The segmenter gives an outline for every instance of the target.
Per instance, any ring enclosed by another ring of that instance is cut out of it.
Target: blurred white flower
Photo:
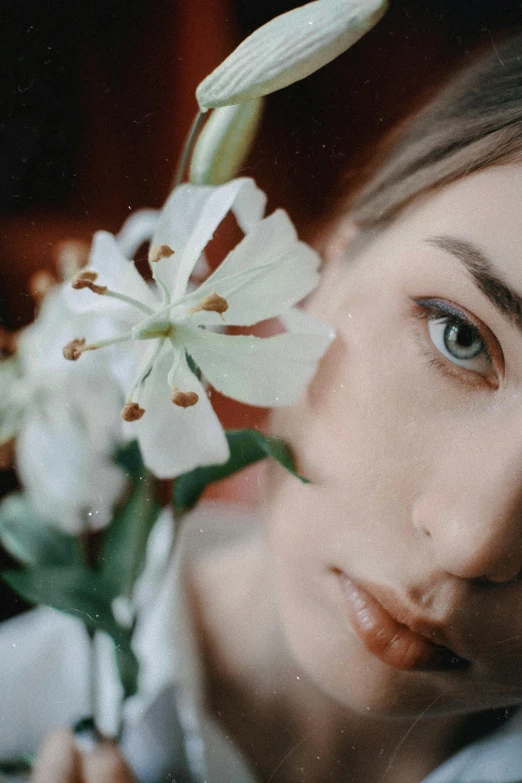
[[[78,317],[68,309],[63,297],[64,288],[57,284],[43,301],[36,321],[19,334],[17,356],[0,362],[0,440],[6,440],[16,436],[16,462],[21,481],[35,509],[51,523],[71,533],[100,528],[110,520],[113,505],[119,497],[125,482],[125,477],[112,460],[112,453],[123,437],[119,413],[122,397],[119,387],[103,361],[86,362],[81,371],[76,373],[62,355],[63,344],[77,327]]]
[[[173,477],[198,466],[225,462],[229,454],[226,437],[200,381],[189,365],[190,356],[213,387],[227,396],[256,406],[290,406],[302,393],[333,334],[322,322],[304,316],[299,329],[263,339],[252,336],[222,334],[222,326],[248,326],[285,313],[317,285],[319,256],[298,238],[290,220],[282,209],[263,219],[266,197],[250,179],[243,178],[218,187],[183,185],[173,191],[158,219],[148,256],[154,281],[150,286],[120,251],[113,236],[103,231],[95,235],[90,263],[72,282],[69,300],[73,308],[98,317],[98,325],[105,323],[109,332],[103,341],[87,328],[65,347],[64,353],[69,360],[101,347],[118,346],[120,355],[111,357],[115,374],[123,383],[131,365],[135,373],[122,414],[133,434],[138,438],[145,463],[158,477]],[[232,210],[245,237],[206,280],[195,290],[188,290],[189,278],[209,241],[228,211]]]

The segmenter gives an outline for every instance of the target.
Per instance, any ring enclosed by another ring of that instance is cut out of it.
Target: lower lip
[[[400,623],[391,616],[372,595],[341,572],[338,572],[344,598],[344,604],[349,619],[355,633],[368,650],[380,660],[391,667],[405,671],[446,671],[460,668],[467,663],[446,648],[437,646]]]

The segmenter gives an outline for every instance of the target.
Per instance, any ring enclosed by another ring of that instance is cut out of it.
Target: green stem
[[[173,187],[175,188],[181,184],[186,169],[191,155],[193,151],[196,141],[205,119],[205,114],[200,111],[195,118],[186,139],[182,154],[177,168]]]

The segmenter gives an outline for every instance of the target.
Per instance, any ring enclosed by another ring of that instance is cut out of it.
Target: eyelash
[[[494,379],[490,372],[486,375],[462,366],[444,355],[434,343],[430,334],[428,347],[431,364],[451,377],[470,382],[475,384],[481,380],[486,381],[489,385],[498,386],[498,377],[495,371],[496,365],[489,348],[487,340],[482,331],[465,313],[450,303],[443,300],[429,298],[414,300],[416,307],[413,316],[426,323],[439,322],[447,328],[449,326],[466,327],[481,341],[483,348],[481,352],[488,366],[494,374]],[[434,355],[432,348],[436,351]]]

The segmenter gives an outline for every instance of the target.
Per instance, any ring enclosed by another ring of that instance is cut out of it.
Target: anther
[[[171,396],[170,398],[173,403],[178,406],[184,408],[192,407],[198,402],[199,398],[198,394],[192,391],[186,392],[181,391],[176,387],[172,387]]]
[[[209,312],[217,312],[223,319],[223,313],[227,311],[229,306],[227,301],[214,290],[212,293],[206,296],[200,301],[199,305],[189,310],[190,315],[191,314],[202,311]]]
[[[71,282],[72,289],[79,290],[86,288],[97,294],[103,295],[107,290],[107,286],[100,286],[95,283],[98,277],[96,272],[85,270],[87,271],[82,271],[75,275]]]
[[[155,263],[159,262],[163,258],[168,258],[172,256],[175,251],[167,245],[163,244],[158,246],[152,247],[149,252],[148,258],[150,263]]]
[[[141,419],[145,412],[145,410],[138,403],[134,402],[129,402],[124,407],[121,412],[121,416],[125,421],[132,422]]]
[[[74,361],[78,360],[85,349],[86,342],[85,338],[79,338],[73,340],[69,343],[63,348],[63,355],[65,359],[69,360]]]

